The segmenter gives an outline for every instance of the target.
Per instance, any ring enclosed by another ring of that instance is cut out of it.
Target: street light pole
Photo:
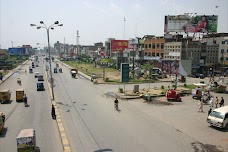
[[[54,29],[54,27],[61,26],[63,26],[63,24],[59,24],[59,22],[57,21],[53,24],[48,27],[45,25],[43,21],[39,21],[41,22],[39,23],[43,25],[30,24],[30,26],[35,26],[38,28],[36,29],[45,28],[47,32],[48,46],[49,57],[50,71],[50,81],[51,85],[52,97],[53,101],[55,98],[54,99],[54,94],[53,81],[54,83],[52,75],[51,62],[51,49],[50,44],[49,31],[50,29]]]
[[[51,62],[51,50],[50,45],[49,32],[49,28],[45,30],[47,30],[48,45],[49,55],[49,59],[50,73],[51,81],[50,79],[51,87],[52,95],[53,101],[55,99],[54,94],[54,90],[53,86],[54,88],[53,83],[52,71]]]

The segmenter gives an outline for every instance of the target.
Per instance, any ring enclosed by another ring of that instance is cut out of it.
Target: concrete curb
[[[63,148],[63,151],[66,152],[71,152],[71,148],[66,134],[61,118],[58,108],[56,104],[56,101],[54,100],[52,100],[52,96],[50,84],[48,81],[48,75],[46,71],[45,74],[47,82],[48,88],[48,92],[50,96],[51,99],[50,99],[53,106],[55,107],[56,119],[57,124],[60,135]]]
[[[11,70],[8,74],[4,76],[2,81],[0,83],[1,84],[4,82],[15,73],[16,69],[17,70],[27,63],[29,60],[26,60],[26,61],[22,63],[22,64],[15,68]]]

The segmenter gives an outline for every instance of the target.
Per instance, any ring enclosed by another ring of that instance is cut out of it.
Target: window
[[[157,48],[160,48],[160,44],[158,42],[157,44]]]
[[[228,54],[228,50],[227,48],[227,52]]]
[[[161,43],[161,49],[164,49],[164,43]]]
[[[161,53],[161,57],[165,56],[163,55],[165,54]]]
[[[147,44],[145,44],[145,48],[147,48]]]
[[[157,53],[156,56],[159,56],[159,53]]]
[[[149,48],[151,48],[151,44],[149,44]]]
[[[145,56],[147,56],[147,53],[145,53]]]
[[[154,51],[152,54],[153,58],[155,55]]]
[[[225,41],[222,41],[221,44],[225,44]]]
[[[151,56],[151,53],[148,53],[148,56]]]
[[[228,58],[226,58],[226,61],[228,61]]]
[[[152,44],[152,49],[155,49],[155,44]]]

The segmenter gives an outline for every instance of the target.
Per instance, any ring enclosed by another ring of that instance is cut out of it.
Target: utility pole
[[[124,16],[124,26],[123,37],[123,41],[125,38],[125,24],[126,20]]]
[[[79,49],[79,39],[80,35],[79,37],[79,31],[77,29],[77,54],[81,55],[81,53]]]

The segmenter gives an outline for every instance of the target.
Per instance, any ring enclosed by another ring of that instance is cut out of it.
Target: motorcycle
[[[17,82],[20,86],[21,85],[21,81],[22,80],[18,79]]]

